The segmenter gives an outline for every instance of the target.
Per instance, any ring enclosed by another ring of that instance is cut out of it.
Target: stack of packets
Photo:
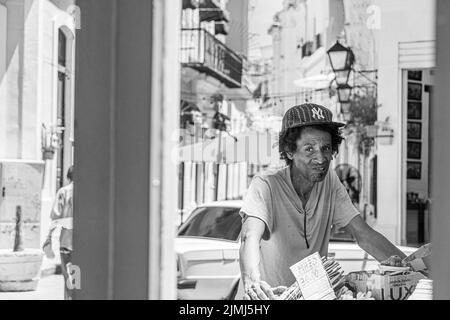
[[[320,257],[318,253],[316,252],[290,267],[291,270],[297,281],[284,292],[279,298],[281,300],[331,300],[336,299],[335,291],[334,288],[341,288],[344,282],[343,271],[338,263],[333,260],[329,260]]]
[[[428,265],[428,260],[431,254],[431,245],[427,244],[403,260],[402,265],[397,267],[380,265],[379,270],[355,272],[352,272],[346,275],[346,284],[358,291],[363,292],[371,291],[373,297],[377,300],[406,300],[411,296],[420,280],[426,278]]]
[[[333,259],[321,258],[318,253],[312,254],[294,265],[290,268],[297,281],[278,297],[279,300],[330,300],[334,299],[343,300],[396,300],[417,299],[432,299],[432,281],[427,279],[431,253],[431,244],[426,244],[409,256],[399,262],[399,266],[379,265],[379,270],[352,272],[346,275],[339,264]]]
[[[344,272],[339,264],[332,259],[321,258],[318,253],[314,253],[294,265],[290,268],[297,281],[278,297],[279,300],[333,300],[337,299],[342,300],[375,300],[371,297],[371,293],[353,292],[344,285],[345,281]]]

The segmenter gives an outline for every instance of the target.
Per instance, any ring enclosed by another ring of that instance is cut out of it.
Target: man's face
[[[312,182],[318,182],[323,180],[327,174],[332,157],[332,145],[330,133],[313,127],[306,127],[302,129],[299,140],[298,138],[296,144],[297,148],[295,153],[288,153],[289,158],[293,161],[292,165],[300,172],[302,176]]]

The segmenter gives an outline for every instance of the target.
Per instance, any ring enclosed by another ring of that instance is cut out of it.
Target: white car
[[[241,222],[239,211],[242,205],[242,201],[230,200],[228,201],[219,201],[202,205],[194,209],[187,220],[179,229],[175,245],[177,256],[178,288],[178,299],[203,300],[233,299],[236,293],[240,277],[239,257]],[[345,273],[364,270],[377,269],[378,262],[364,251],[352,240],[344,240],[340,239],[336,241],[332,238],[330,242],[328,255],[340,263]],[[398,247],[407,255],[413,253],[417,248],[405,247]],[[334,234],[342,238],[343,234]]]

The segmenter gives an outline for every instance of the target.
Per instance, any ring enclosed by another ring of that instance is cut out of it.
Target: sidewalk
[[[59,274],[60,275],[52,275],[41,278],[36,291],[22,292],[0,292],[0,300],[64,300],[64,281],[63,276]]]
[[[64,279],[61,273],[59,257],[55,259],[50,260],[45,257],[41,268],[41,277],[36,291],[22,292],[0,292],[0,300],[64,300],[64,284],[63,286]]]

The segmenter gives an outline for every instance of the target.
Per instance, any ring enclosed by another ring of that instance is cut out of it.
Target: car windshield
[[[185,224],[182,225],[178,233],[178,236],[198,237],[202,237],[226,240],[237,241],[240,233],[242,224],[240,215],[239,214],[239,208],[221,207],[203,207],[197,209],[192,213],[191,218],[187,220]]]

